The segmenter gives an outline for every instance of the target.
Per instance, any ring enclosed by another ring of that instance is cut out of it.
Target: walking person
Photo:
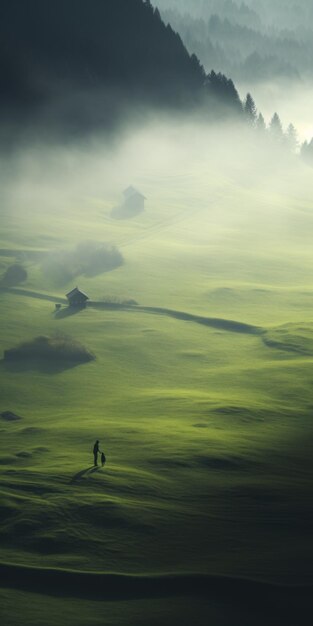
[[[99,440],[97,440],[94,445],[93,449],[94,461],[94,466],[98,466],[98,454],[100,453],[99,446]]]
[[[106,458],[104,452],[102,452],[101,455],[101,466],[103,467],[106,462]]]

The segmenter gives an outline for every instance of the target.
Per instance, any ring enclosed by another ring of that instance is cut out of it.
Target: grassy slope
[[[133,311],[103,311],[89,308],[79,314],[57,321],[53,315],[53,303],[11,291],[1,292],[1,345],[3,350],[38,334],[67,333],[83,342],[98,357],[95,362],[61,371],[53,367],[9,366],[1,363],[1,410],[10,410],[24,417],[21,422],[0,422],[1,504],[1,561],[33,565],[134,573],[169,572],[205,572],[291,582],[309,581],[310,563],[311,469],[310,449],[312,398],[312,354],[271,348],[258,336],[227,332],[161,316]],[[139,172],[137,182],[149,199],[146,213],[129,222],[112,222],[107,218],[114,198],[89,197],[58,206],[50,217],[27,200],[19,201],[4,220],[2,247],[28,250],[72,246],[84,238],[112,240],[122,249],[126,261],[122,269],[90,279],[82,276],[77,283],[95,301],[108,294],[133,297],[142,305],[157,306],[257,325],[274,335],[278,326],[292,324],[293,341],[311,341],[313,330],[311,322],[313,259],[311,253],[313,215],[305,191],[311,172],[298,169],[298,192],[288,177],[280,179],[271,191],[260,178],[244,185],[238,172],[223,176],[196,163],[193,170],[154,179],[150,171]],[[137,605],[130,611],[111,605],[109,623],[140,623],[139,616],[155,610],[175,624],[165,600],[156,604]],[[27,608],[24,624],[37,623],[35,614],[43,604],[39,596],[29,608],[27,594],[3,591],[3,600],[8,624],[15,624],[15,600]],[[23,289],[61,297],[73,284],[58,287],[47,281],[36,262],[27,260],[29,278]],[[92,473],[90,448],[99,437],[109,460],[105,469]],[[47,624],[70,623],[66,607],[51,599]],[[96,607],[86,603],[75,614],[74,623],[85,623],[84,611],[93,611],[93,623],[100,623]],[[212,623],[223,624],[221,609],[210,605]],[[0,260],[4,268],[13,261],[4,253]],[[182,599],[175,619],[186,613]]]

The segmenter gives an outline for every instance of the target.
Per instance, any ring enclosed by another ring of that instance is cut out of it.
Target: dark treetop
[[[159,12],[148,1],[140,0],[26,0],[1,0],[0,41],[0,111],[2,119],[47,120],[54,125],[71,126],[79,131],[88,126],[111,126],[118,116],[136,104],[188,109],[200,103],[213,111],[217,101],[234,110],[240,110],[239,98],[232,82],[219,74],[208,80],[197,57],[188,53],[179,35],[161,21]]]

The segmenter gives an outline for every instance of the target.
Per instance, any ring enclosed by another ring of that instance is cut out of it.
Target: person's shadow
[[[73,476],[71,480],[70,479],[70,484],[74,484],[80,481],[84,476],[92,474],[98,471],[101,468],[98,466],[94,466],[94,465],[82,470]]]

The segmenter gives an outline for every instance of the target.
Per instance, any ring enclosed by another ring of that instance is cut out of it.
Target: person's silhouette
[[[99,448],[99,440],[97,440],[94,445],[93,449],[94,461],[94,466],[97,466],[98,464],[98,455],[100,451]]]
[[[104,453],[102,451],[101,456],[101,462],[102,468],[106,462],[106,458]]]

